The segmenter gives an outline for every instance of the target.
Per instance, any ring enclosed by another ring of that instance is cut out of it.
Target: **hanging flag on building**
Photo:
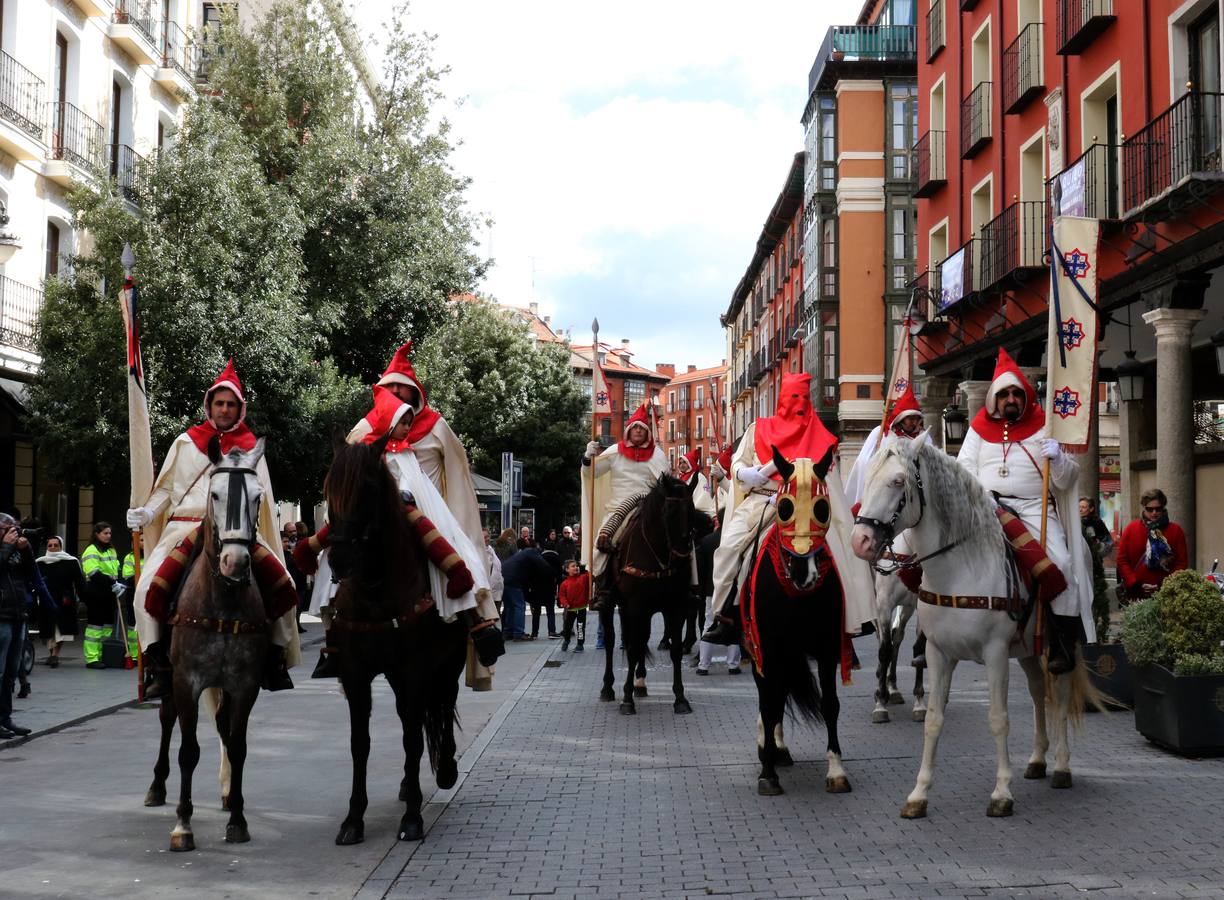
[[[897,401],[912,385],[912,362],[913,358],[911,320],[908,313],[895,333],[896,337],[894,355],[889,382],[885,386],[883,411],[881,426],[883,430]]]
[[[129,442],[131,480],[130,507],[141,507],[147,503],[153,487],[155,474],[151,446],[151,433],[147,398],[140,343],[140,327],[139,292],[132,277],[127,275],[119,298],[125,327],[127,343]]]
[[[1049,434],[1073,452],[1081,452],[1088,447],[1097,390],[1097,342],[1098,332],[1097,277],[1099,221],[1093,218],[1059,216],[1054,219],[1051,242],[1051,283],[1047,359],[1046,417]]]

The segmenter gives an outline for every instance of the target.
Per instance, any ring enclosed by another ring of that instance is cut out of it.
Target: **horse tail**
[[[1067,719],[1076,730],[1082,729],[1084,712],[1090,706],[1098,712],[1107,712],[1110,704],[1117,705],[1117,701],[1094,684],[1090,676],[1090,669],[1083,657],[1079,647],[1076,647],[1076,665],[1072,671],[1060,676],[1054,676],[1045,671],[1047,700],[1047,708],[1052,713],[1056,707],[1055,681],[1062,678],[1069,679],[1067,698]]]
[[[780,646],[771,649],[766,662],[769,667],[769,677],[779,676],[786,687],[790,712],[809,723],[818,725],[823,723],[823,716],[821,711],[822,697],[819,685],[808,660],[808,650],[803,639],[806,630],[795,621],[794,627],[779,629]]]

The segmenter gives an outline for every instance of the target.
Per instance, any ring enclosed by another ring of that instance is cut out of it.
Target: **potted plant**
[[[1134,674],[1135,717],[1137,730],[1154,743],[1186,756],[1224,755],[1224,600],[1217,589],[1198,572],[1187,570],[1168,576],[1155,596],[1127,606],[1123,613],[1122,637]]]

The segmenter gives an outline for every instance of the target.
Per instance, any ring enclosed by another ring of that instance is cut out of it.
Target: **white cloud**
[[[716,364],[726,353],[718,318],[752,254],[756,238],[803,138],[799,119],[805,102],[807,73],[829,24],[854,22],[861,0],[790,1],[758,6],[751,15],[741,2],[627,2],[612,6],[547,0],[524,3],[417,0],[410,9],[409,28],[437,35],[435,62],[451,67],[444,89],[462,102],[447,114],[463,144],[454,157],[457,169],[471,177],[470,206],[495,220],[491,235],[482,236],[496,263],[482,289],[516,306],[535,300],[558,322],[588,324],[593,314],[606,315],[608,283],[636,286],[614,302],[641,361]],[[363,31],[376,36],[382,4],[364,3],[356,13]],[[673,297],[671,308],[659,309],[658,297]],[[687,325],[676,334],[677,318]]]

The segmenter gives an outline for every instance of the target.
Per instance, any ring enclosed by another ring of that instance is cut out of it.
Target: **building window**
[[[45,275],[48,279],[59,275],[61,246],[61,230],[54,222],[47,222]]]
[[[627,379],[624,383],[624,408],[626,412],[630,414],[645,402],[646,385],[644,381],[637,379]]]
[[[696,417],[695,432],[693,436],[695,440],[701,440],[704,438],[703,417],[699,415]]]
[[[888,229],[889,233],[888,242],[889,290],[903,291],[912,279],[916,263],[916,256],[914,236],[917,225],[916,202],[907,195],[886,195]]]
[[[832,96],[822,96],[818,104],[819,140],[819,174],[818,189],[824,191],[832,191],[836,189],[837,168],[836,99]]]
[[[829,214],[822,216],[821,229],[820,300],[837,300],[837,221],[836,216]]]
[[[695,387],[695,402],[696,408],[703,408],[705,403],[704,396],[704,388],[701,384]]]
[[[915,82],[889,84],[888,123],[887,127],[889,135],[886,168],[888,177],[895,180],[908,180],[912,177],[911,166],[911,149],[918,139],[917,88]]]
[[[836,408],[838,401],[838,384],[837,341],[838,323],[837,312],[833,310],[823,310],[820,315],[820,345],[821,349],[820,370],[820,379],[821,405],[826,408]]]

